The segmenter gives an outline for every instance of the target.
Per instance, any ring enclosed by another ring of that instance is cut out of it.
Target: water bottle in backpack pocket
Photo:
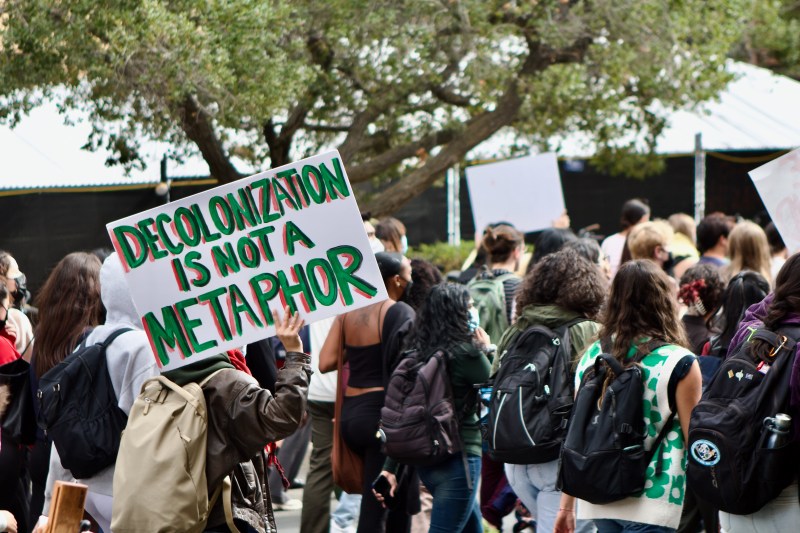
[[[782,414],[789,409],[789,382],[795,355],[796,343],[787,332],[775,333],[765,330],[757,330],[731,357],[724,361],[692,413],[689,431],[689,457],[687,467],[687,483],[699,497],[723,511],[734,514],[751,514],[762,508],[797,478],[798,446],[791,436],[791,419]],[[775,347],[771,361],[756,360],[751,351],[750,339],[766,340]]]

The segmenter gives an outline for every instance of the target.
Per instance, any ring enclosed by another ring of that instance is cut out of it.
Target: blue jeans
[[[477,498],[477,491],[480,474],[481,457],[468,455],[467,460],[471,485],[471,489],[467,480],[464,464],[463,456],[459,454],[434,467],[418,467],[418,475],[433,497],[433,503],[429,533],[482,533],[481,516]]]
[[[331,519],[341,528],[353,527],[357,524],[360,510],[362,496],[359,494],[350,494],[342,492],[337,506],[331,515]]]
[[[794,483],[781,492],[777,497],[755,513],[748,515],[734,515],[720,511],[720,520],[722,533],[767,533],[772,532],[795,531],[800,521],[800,506],[798,506],[798,484]]]
[[[594,522],[598,533],[673,533],[677,530],[668,527],[629,521],[624,520],[606,519],[595,519]]]
[[[545,463],[525,465],[505,464],[505,473],[510,485],[518,497],[535,518],[538,531],[552,532],[554,528],[556,517],[560,507],[561,492],[556,487],[558,475],[558,459]],[[591,520],[576,520],[576,533],[592,533],[596,530]]]

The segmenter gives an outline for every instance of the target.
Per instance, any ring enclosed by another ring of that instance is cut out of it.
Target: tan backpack
[[[209,498],[206,479],[207,417],[206,404],[202,388],[217,372],[199,383],[190,383],[182,387],[162,375],[146,381],[129,414],[127,425],[122,435],[113,481],[113,501],[111,530],[116,533],[162,533],[173,532],[199,533],[205,530],[210,511],[222,491],[226,518],[231,531],[237,532],[232,520],[229,477]]]

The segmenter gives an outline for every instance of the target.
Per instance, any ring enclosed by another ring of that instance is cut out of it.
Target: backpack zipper
[[[518,396],[519,400],[519,414],[521,425],[526,435],[532,446],[536,446],[535,442],[528,431],[523,415],[522,396],[521,392],[522,387],[520,387]]]
[[[496,450],[496,435],[497,429],[499,425],[497,422],[499,419],[502,408],[508,396],[508,393],[504,393],[504,395],[501,401],[497,411],[497,415],[495,419],[496,420],[494,429],[493,434],[493,446]]]

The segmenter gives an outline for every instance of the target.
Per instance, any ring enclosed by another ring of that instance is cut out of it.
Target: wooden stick
[[[56,481],[54,488],[46,533],[78,533],[83,515],[88,487],[84,484]]]

